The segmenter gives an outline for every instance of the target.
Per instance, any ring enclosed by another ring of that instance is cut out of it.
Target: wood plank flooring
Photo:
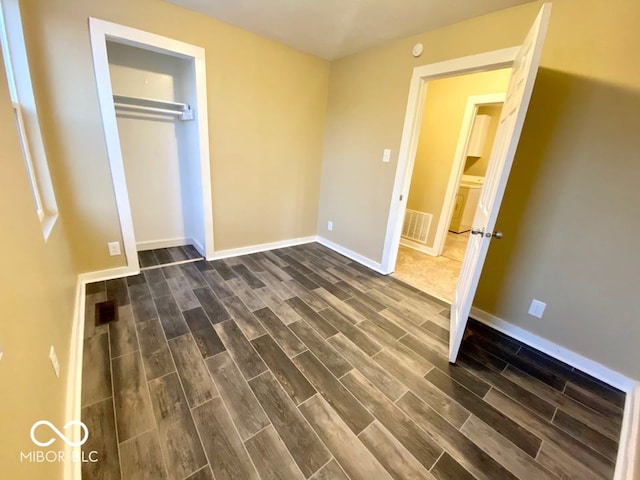
[[[200,260],[204,257],[191,245],[184,245],[186,246],[181,246],[140,251],[138,253],[138,258],[141,268],[158,267],[156,266],[171,264],[177,262],[183,262],[193,260]]]
[[[99,462],[82,464],[86,479],[242,479],[390,479],[491,480],[612,479],[625,394],[483,325],[470,321],[457,365],[447,363],[448,313],[446,306],[394,278],[382,276],[316,243],[223,260],[162,266],[163,260],[186,261],[193,252],[181,249],[140,252],[142,266],[152,266],[136,276],[87,285],[86,295],[82,417],[91,432],[85,450],[97,450]],[[107,299],[118,302],[119,322],[98,327],[94,326],[94,304]]]

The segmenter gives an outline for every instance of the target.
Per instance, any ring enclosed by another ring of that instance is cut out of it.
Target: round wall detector
[[[418,43],[413,47],[412,52],[413,56],[415,57],[419,57],[423,52],[423,45],[422,43]]]

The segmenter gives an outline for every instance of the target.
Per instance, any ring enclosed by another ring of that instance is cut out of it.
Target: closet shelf
[[[113,95],[114,105],[117,108],[128,110],[165,114],[178,116],[182,120],[194,120],[193,111],[190,105],[182,103],[146,98],[124,96],[122,95]]]

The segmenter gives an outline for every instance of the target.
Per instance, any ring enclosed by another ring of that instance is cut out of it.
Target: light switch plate
[[[328,221],[327,224],[327,229],[330,231],[334,230],[333,229],[333,223],[332,221]]]
[[[383,162],[386,163],[390,162],[391,150],[389,149],[384,149],[383,154]]]

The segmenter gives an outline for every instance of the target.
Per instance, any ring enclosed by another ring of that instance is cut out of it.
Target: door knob
[[[493,237],[494,238],[499,239],[503,238],[503,233],[499,231],[493,232],[495,233],[487,232],[486,232],[484,228],[480,229],[481,228],[472,228],[471,230],[471,234],[476,235],[480,235],[484,237],[489,238]]]

